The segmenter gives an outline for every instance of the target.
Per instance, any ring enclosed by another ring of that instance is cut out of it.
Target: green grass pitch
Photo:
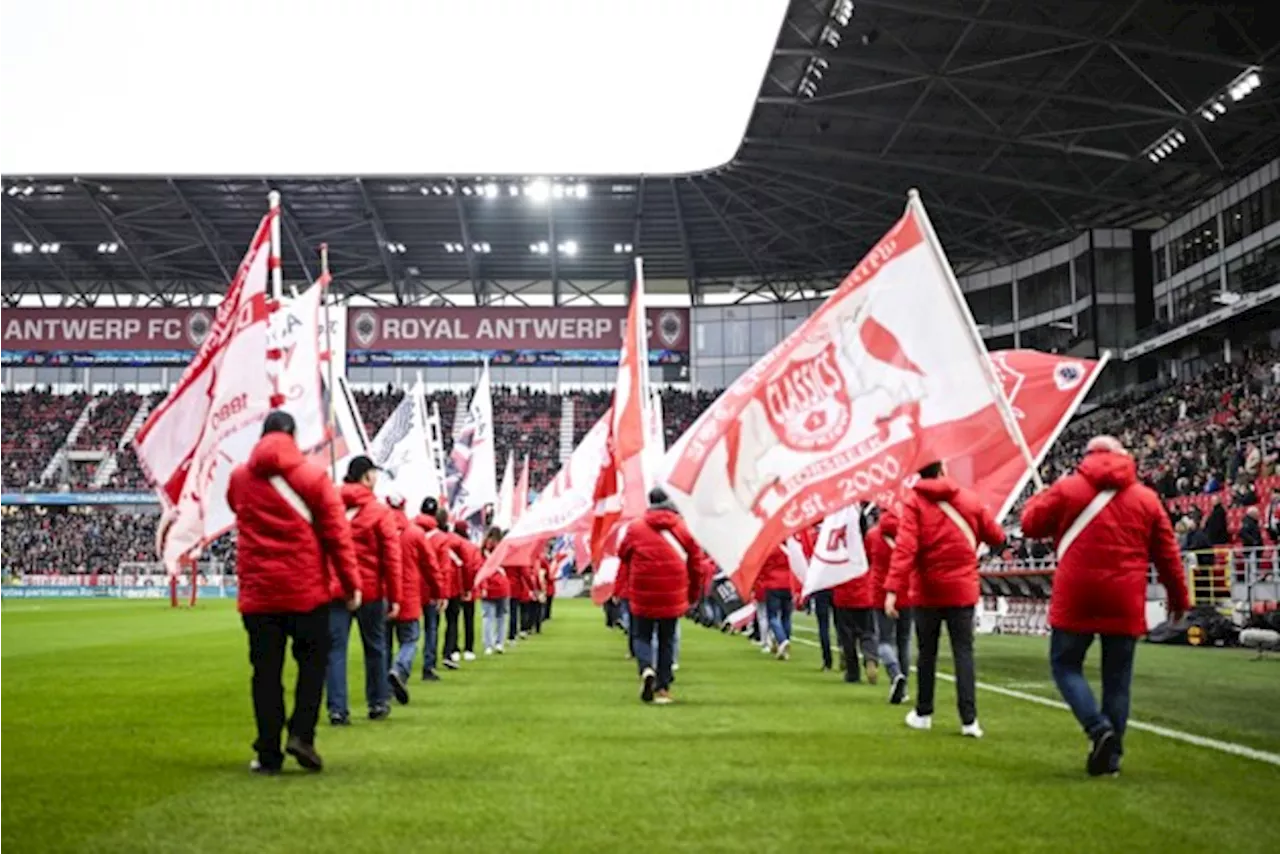
[[[308,776],[293,764],[282,778],[258,778],[246,772],[252,736],[246,639],[230,601],[175,612],[161,602],[7,601],[2,610],[2,841],[5,852],[469,851],[847,851],[1240,852],[1273,850],[1280,821],[1280,767],[1132,731],[1122,778],[1090,780],[1082,773],[1085,742],[1068,713],[985,691],[979,693],[982,742],[959,737],[951,685],[942,682],[933,732],[911,732],[901,724],[905,709],[886,705],[886,687],[852,686],[818,670],[817,649],[801,644],[788,664],[770,660],[745,641],[686,624],[675,707],[646,707],[637,701],[635,675],[619,633],[605,631],[600,613],[585,600],[560,601],[544,633],[505,656],[471,663],[434,685],[412,684],[413,702],[379,725],[362,718],[339,732],[322,723],[317,745],[329,765],[322,775]],[[1255,661],[1249,652],[1142,646],[1138,656],[1134,718],[1274,753],[1280,752],[1280,659]],[[1044,638],[983,637],[977,650],[980,680],[1052,698]],[[357,668],[352,679],[356,709],[362,698]],[[813,640],[812,623],[801,620],[799,637]]]

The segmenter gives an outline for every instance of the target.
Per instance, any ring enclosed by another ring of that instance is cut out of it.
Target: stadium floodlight
[[[17,185],[11,185],[7,190],[7,194],[11,197],[16,196],[21,190]]]
[[[1216,120],[1216,116],[1210,109],[1206,108],[1206,109],[1201,110],[1200,115],[1207,121],[1212,122]]]
[[[463,195],[470,196],[472,193],[472,188],[468,185],[462,185],[461,191]]]
[[[498,197],[498,186],[494,183],[486,183],[483,188],[485,197],[492,199]]]
[[[452,184],[447,184],[443,187],[445,195],[453,196],[454,192],[454,188]]]
[[[407,251],[405,244],[397,242],[388,242],[386,245],[387,250],[395,254],[402,254]]]
[[[487,254],[491,253],[491,244],[488,242],[481,242],[480,246],[483,253]]]
[[[34,250],[32,244],[23,242],[16,242],[12,244],[12,250],[14,254],[21,255],[29,254]]]
[[[1175,131],[1174,137],[1179,144],[1186,142],[1186,138],[1181,131]]]
[[[614,250],[613,250],[615,254],[621,254],[623,250],[621,243],[615,243],[614,246]]]
[[[41,254],[56,254],[60,252],[60,244],[56,242],[52,242],[40,244],[39,249]]]
[[[1153,151],[1148,154],[1149,159],[1154,163],[1159,161],[1161,159],[1157,152]]]
[[[560,199],[564,197],[565,193],[565,188],[559,183],[552,184],[551,193],[553,198]]]
[[[520,189],[518,185],[514,184],[511,184],[507,186],[508,191],[508,195],[512,197],[518,197],[520,193]]]
[[[1220,115],[1226,113],[1226,106],[1221,100],[1217,100],[1212,103],[1212,108],[1216,113]]]
[[[561,253],[567,256],[576,256],[578,253],[578,243],[572,239],[559,244],[558,248]]]
[[[549,253],[549,245],[547,241],[539,241],[530,244],[530,251],[535,254],[545,255]]]
[[[550,187],[547,181],[541,179],[537,179],[525,185],[524,191],[526,196],[536,203],[542,203],[546,202],[550,195]]]
[[[588,185],[584,183],[578,183],[574,189],[575,194],[578,199],[587,199],[589,192]]]
[[[450,242],[444,242],[443,246],[446,252],[451,254],[455,251],[454,247],[454,243]]]
[[[99,254],[115,254],[119,248],[118,243],[114,242],[103,242],[98,245],[97,250]]]

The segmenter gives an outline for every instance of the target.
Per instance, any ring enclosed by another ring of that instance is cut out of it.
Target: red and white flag
[[[504,531],[510,530],[513,522],[515,493],[514,452],[509,450],[503,474],[499,483],[492,524]]]
[[[865,550],[860,528],[861,504],[851,504],[827,516],[822,522],[812,555],[802,580],[802,597],[807,597],[813,592],[832,588],[844,582],[864,575],[869,570],[869,562]]]
[[[489,557],[477,575],[475,584],[477,588],[500,566],[531,564],[548,540],[561,534],[581,534],[589,531],[593,520],[594,501],[593,488],[608,457],[606,444],[609,427],[607,416],[597,421],[546,488],[542,490]]]
[[[235,519],[226,503],[226,487],[232,468],[247,459],[260,434],[261,424],[272,408],[284,403],[284,396],[277,392],[267,370],[269,319],[272,307],[267,298],[271,225],[278,212],[272,211],[263,219],[218,311],[209,332],[176,386],[145,422],[133,441],[139,463],[159,493],[165,512],[160,539],[162,556],[170,575],[178,574],[181,561],[193,558],[202,546],[232,527]]]
[[[814,314],[725,391],[672,450],[667,473],[668,491],[697,539],[719,565],[734,573],[740,589],[749,589],[765,555],[792,534],[849,505],[898,488],[903,479],[928,463],[963,454],[994,432],[1005,431],[1011,417],[957,284],[920,202],[913,194],[905,214]]]
[[[330,281],[330,275],[326,273],[304,292],[283,304],[271,314],[269,323],[267,372],[276,393],[283,399],[277,408],[286,411],[295,419],[297,444],[304,454],[327,449],[327,443],[335,432],[328,423],[328,409],[322,377],[322,366],[328,355],[322,342],[323,326],[321,315],[321,303]]]
[[[618,378],[609,412],[608,461],[595,486],[596,509],[591,533],[593,564],[600,564],[609,532],[622,520],[637,518],[646,511],[649,479],[647,475],[645,455],[648,436],[652,427],[649,414],[647,323],[644,307],[644,287],[641,264],[637,259],[637,275],[629,310],[620,356]]]
[[[529,455],[525,454],[520,475],[515,487],[512,502],[512,526],[519,520],[528,505],[530,465]]]

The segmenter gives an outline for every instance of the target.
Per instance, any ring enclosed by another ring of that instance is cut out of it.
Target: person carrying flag
[[[422,502],[419,513],[412,522],[423,531],[433,569],[431,575],[423,574],[421,578],[423,610],[423,635],[422,639],[423,657],[422,682],[439,681],[436,666],[438,654],[440,617],[447,598],[443,592],[443,567],[440,562],[438,524],[436,518],[438,503],[434,497],[427,497]]]
[[[355,612],[363,647],[365,668],[365,693],[370,720],[383,720],[390,716],[390,689],[386,643],[387,623],[398,618],[402,593],[402,546],[395,520],[396,513],[377,499],[373,491],[379,470],[368,456],[358,455],[350,461],[340,494],[346,509],[361,575],[362,604]],[[327,680],[327,702],[331,725],[350,724],[347,678],[347,653],[353,614],[340,602],[335,602],[330,611],[330,647]]]
[[[457,539],[452,543],[462,562],[460,566],[460,582],[459,609],[462,620],[462,660],[475,661],[475,614],[476,610],[474,588],[476,576],[483,564],[483,556],[476,544],[471,541],[469,524],[464,520],[459,520],[454,527],[452,534]],[[457,645],[454,646],[454,656],[458,654]]]
[[[434,590],[436,569],[434,555],[428,545],[425,532],[404,514],[405,500],[401,495],[388,496],[387,503],[394,512],[393,519],[399,532],[402,552],[402,598],[400,611],[395,620],[389,623],[388,654],[390,687],[398,703],[407,704],[410,700],[407,684],[415,657],[421,629],[419,623],[423,613],[424,591]],[[399,653],[393,653],[393,647],[398,643]]]
[[[295,421],[287,412],[274,411],[264,420],[261,437],[247,462],[232,470],[226,496],[238,527],[237,603],[248,637],[253,673],[251,687],[257,734],[253,747],[257,755],[249,767],[256,773],[270,775],[280,772],[286,752],[308,770],[321,771],[324,763],[315,748],[315,731],[321,705],[329,643],[330,576],[340,592],[341,605],[347,612],[361,608],[361,579],[350,531],[339,496],[322,469],[306,461],[294,441]],[[290,639],[298,668],[293,715],[287,720],[288,737],[284,753],[280,748],[281,731],[286,727],[284,691],[281,683],[286,647]]]
[[[507,630],[507,612],[511,589],[505,568],[500,566],[481,584],[478,594],[481,598],[482,618],[482,636],[485,655],[504,654],[504,640]],[[481,547],[481,552],[485,559],[495,551],[503,536],[503,532],[498,527],[491,527],[487,532]]]

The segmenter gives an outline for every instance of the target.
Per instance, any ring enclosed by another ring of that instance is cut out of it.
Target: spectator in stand
[[[348,612],[362,607],[361,583],[351,534],[338,496],[322,469],[306,462],[293,439],[294,419],[285,412],[273,412],[264,420],[263,433],[248,462],[232,471],[226,497],[239,527],[240,549],[238,604],[248,636],[253,669],[252,692],[257,731],[251,770],[264,774],[278,774],[284,762],[279,740],[286,723],[282,676],[286,646],[290,638],[298,668],[294,712],[289,721],[285,751],[309,770],[320,771],[324,763],[315,748],[315,730],[319,713],[329,647],[329,571],[341,593],[343,609]]]
[[[977,550],[980,543],[995,548],[1003,545],[1005,534],[978,497],[945,476],[942,463],[932,463],[919,471],[920,479],[906,496],[899,513],[898,534],[885,587],[885,613],[898,619],[897,600],[899,594],[909,594],[916,604],[913,614],[918,640],[918,687],[916,708],[905,719],[911,729],[929,730],[932,724],[938,646],[942,624],[946,624],[953,656],[962,735],[981,739],[983,734],[976,711],[976,677],[973,654],[974,608],[979,599]]]
[[[1050,656],[1054,681],[1092,743],[1085,765],[1089,775],[1118,774],[1130,704],[1130,690],[1136,641],[1147,632],[1145,611],[1148,566],[1153,563],[1167,594],[1170,619],[1177,621],[1190,605],[1187,586],[1173,530],[1155,492],[1137,482],[1136,465],[1117,438],[1099,435],[1090,441],[1076,473],[1061,480],[1029,501],[1020,521],[1028,536],[1054,538],[1059,562],[1053,578],[1049,620],[1051,628]],[[1100,710],[1083,671],[1084,658],[1097,635],[1102,649],[1102,704]]]
[[[631,635],[641,682],[641,701],[664,705],[674,702],[669,690],[673,680],[673,645],[677,622],[702,593],[704,576],[701,551],[664,490],[655,487],[649,494],[650,507],[643,516],[630,524],[619,548],[618,585],[629,590],[631,614]],[[656,650],[653,643],[655,628],[659,637]]]
[[[360,570],[363,602],[354,613],[363,645],[365,672],[365,693],[370,721],[385,720],[390,714],[390,688],[387,658],[387,623],[398,618],[402,593],[402,547],[395,520],[396,513],[376,498],[373,491],[379,470],[369,457],[360,454],[351,460],[340,493],[348,515]],[[327,678],[327,703],[331,725],[350,725],[347,678],[348,647],[353,613],[346,608],[336,605],[330,611],[331,644]]]
[[[1219,500],[1215,499],[1209,515],[1204,525],[1204,531],[1211,546],[1224,546],[1230,542],[1230,536],[1226,511]]]

